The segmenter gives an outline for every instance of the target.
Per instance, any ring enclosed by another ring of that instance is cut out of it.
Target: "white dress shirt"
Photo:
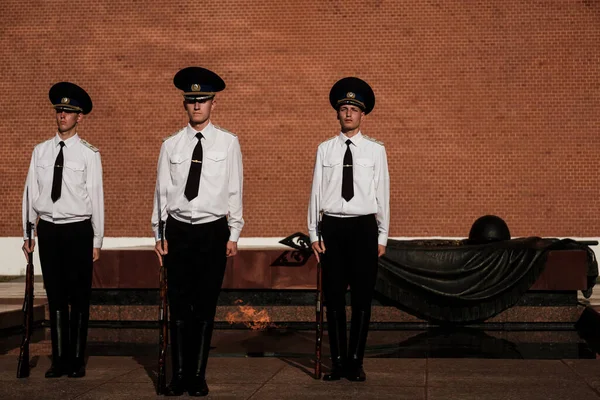
[[[387,244],[389,225],[389,176],[387,160],[385,149],[382,143],[363,135],[360,131],[350,139],[352,143],[350,147],[353,161],[353,173],[354,195],[350,201],[343,200],[341,192],[342,188],[343,158],[347,148],[346,142],[349,138],[342,133],[320,144],[317,151],[308,216],[308,229],[311,242],[317,241],[318,237],[316,229],[318,215],[321,211],[327,215],[337,217],[353,217],[371,214],[375,214],[378,226],[378,243],[385,246]]]
[[[94,235],[93,248],[101,248],[104,234],[104,204],[101,160],[99,150],[82,139],[76,134],[64,141],[65,145],[63,149],[64,164],[62,178],[61,196],[56,202],[52,202],[51,195],[55,161],[60,149],[61,139],[57,132],[55,137],[37,145],[34,149],[26,181],[23,199],[23,220],[24,238],[26,239],[27,208],[29,208],[29,221],[35,224],[38,216],[45,221],[57,224],[63,224],[83,221],[91,218]]]
[[[184,196],[193,151],[199,140],[195,137],[197,132],[189,125],[164,141],[159,155],[157,177],[152,218],[152,226],[156,240],[160,239],[158,228],[158,203],[157,195],[160,194],[161,219],[165,222],[168,215],[182,222],[194,224],[203,224],[227,216],[230,230],[230,241],[238,241],[244,222],[242,217],[243,171],[241,151],[237,136],[210,123],[202,131],[203,161],[198,196],[190,201]]]

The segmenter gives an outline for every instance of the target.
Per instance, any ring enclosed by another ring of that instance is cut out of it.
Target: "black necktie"
[[[203,151],[201,141],[203,137],[202,133],[198,132],[196,135],[198,142],[193,151],[191,163],[187,181],[185,189],[185,197],[190,201],[198,196],[199,186],[201,174],[203,158]]]
[[[342,196],[344,200],[349,201],[353,198],[354,194],[353,175],[353,164],[352,155],[350,147],[352,143],[350,139],[346,141],[347,148],[344,156],[343,163],[342,189]]]
[[[59,152],[56,158],[54,166],[53,180],[52,184],[51,197],[52,201],[55,202],[61,197],[62,179],[63,166],[64,164],[63,148],[65,145],[64,141],[59,142],[60,148]]]

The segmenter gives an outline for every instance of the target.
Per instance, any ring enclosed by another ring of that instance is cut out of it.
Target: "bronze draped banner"
[[[461,241],[437,240],[419,240],[405,241],[389,240],[385,255],[380,260],[376,291],[396,306],[423,319],[440,323],[464,323],[485,320],[516,304],[521,297],[533,284],[543,271],[548,252],[554,250],[586,249],[588,253],[588,288],[592,288],[599,273],[594,254],[588,247],[569,239],[546,239],[530,237],[485,244],[474,245]]]

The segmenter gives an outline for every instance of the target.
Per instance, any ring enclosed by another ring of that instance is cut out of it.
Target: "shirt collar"
[[[54,146],[56,147],[60,145],[58,144],[62,141],[64,142],[66,147],[69,148],[76,144],[80,141],[80,138],[77,133],[68,139],[67,139],[63,141],[60,137],[58,133],[57,133],[54,138]]]
[[[352,137],[353,138],[348,138],[344,133],[340,132],[339,137],[338,135],[340,145],[346,146],[346,141],[349,139],[351,140],[352,144],[358,147],[360,143],[363,139],[363,136],[361,131],[360,130],[357,134]]]
[[[212,142],[212,141],[214,137],[214,127],[211,121],[209,123],[205,128],[200,131],[207,142],[208,143]],[[199,131],[197,131],[190,126],[189,122],[186,128],[186,134],[189,140],[189,141],[193,141],[196,135]]]

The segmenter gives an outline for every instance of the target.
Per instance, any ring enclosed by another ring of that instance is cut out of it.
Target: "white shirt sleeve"
[[[94,234],[93,245],[94,248],[101,248],[102,246],[104,234],[104,201],[103,188],[102,169],[100,153],[98,152],[94,152],[88,165],[87,166],[86,189],[92,205],[92,215],[91,220]]]
[[[23,233],[24,240],[28,239],[27,234],[27,222],[31,222],[34,227],[38,216],[33,207],[34,200],[39,196],[39,188],[36,173],[36,163],[35,150],[34,148],[25,184],[25,187],[23,195],[22,211]],[[29,215],[29,221],[27,221],[27,215]],[[33,238],[33,232],[31,232]]]
[[[239,141],[236,137],[232,142],[228,150],[229,154],[227,159],[229,163],[228,169],[229,173],[228,180],[228,223],[230,230],[230,236],[229,240],[233,242],[237,242],[240,236],[244,224],[243,215],[243,172],[242,155]]]
[[[317,152],[313,175],[311,194],[308,211],[308,228],[311,244],[319,240],[317,230],[317,226],[320,212],[322,179],[322,156],[320,147]]]
[[[389,204],[389,186],[390,182],[387,159],[385,148],[382,145],[381,150],[381,156],[376,159],[374,175],[375,183],[375,192],[377,204],[377,211],[376,216],[378,227],[378,244],[385,246],[387,245],[389,230],[390,215]]]
[[[169,162],[169,158],[165,143],[162,143],[158,161],[156,186],[154,196],[153,211],[151,221],[156,242],[161,239],[160,233],[158,228],[159,224],[158,196],[160,196],[160,203],[161,211],[160,209],[161,220],[165,222],[168,216],[167,213],[167,189],[170,181]]]

